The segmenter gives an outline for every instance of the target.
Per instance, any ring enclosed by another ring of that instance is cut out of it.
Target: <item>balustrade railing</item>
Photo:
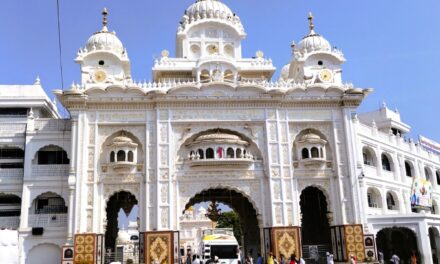
[[[57,164],[55,165],[33,165],[32,168],[32,177],[62,176],[68,176],[69,170],[69,165],[67,164]]]
[[[2,228],[9,229],[16,229],[19,227],[20,221],[20,216],[0,216],[0,229],[4,229]]]
[[[0,168],[0,178],[17,179],[22,179],[23,175],[23,168]]]
[[[31,227],[60,227],[67,226],[67,213],[62,213],[64,214],[31,214],[29,215],[28,226]]]

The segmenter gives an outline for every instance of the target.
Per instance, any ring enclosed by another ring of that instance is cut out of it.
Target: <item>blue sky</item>
[[[359,108],[360,112],[375,110],[384,100],[391,109],[398,108],[404,121],[412,126],[412,137],[422,134],[440,142],[440,125],[437,106],[440,95],[439,79],[440,75],[440,53],[438,44],[440,40],[440,15],[440,0],[410,0],[389,1],[379,0],[335,0],[331,1],[295,0],[223,0],[241,18],[248,36],[243,43],[243,56],[252,57],[259,48],[271,58],[278,70],[290,60],[290,42],[294,39],[297,43],[307,32],[307,12],[312,11],[315,17],[315,30],[344,52],[348,62],[344,65],[343,79],[359,87],[376,89]],[[154,58],[160,55],[161,50],[167,49],[174,53],[175,33],[183,11],[196,0],[163,0],[157,1],[135,0],[78,0],[60,1],[61,24],[64,76],[64,88],[80,78],[79,67],[73,61],[79,48],[83,46],[90,35],[100,29],[102,7],[106,6],[109,10],[109,28],[115,31],[126,47],[131,60],[133,78],[137,80],[151,79],[151,69]],[[25,0],[2,0],[0,6],[0,32],[2,36],[0,43],[0,84],[31,84],[39,74],[43,85],[50,94],[53,89],[61,88],[59,65],[56,11],[56,0],[35,1]]]

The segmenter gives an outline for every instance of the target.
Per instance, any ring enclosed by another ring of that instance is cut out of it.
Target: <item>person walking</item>
[[[357,261],[355,256],[354,255],[350,255],[350,264],[357,264]]]
[[[384,256],[382,252],[380,251],[378,251],[378,260],[380,264],[384,264]]]
[[[280,256],[280,264],[287,264],[287,262],[285,257],[282,253]]]
[[[260,253],[257,253],[257,257],[256,264],[263,264],[263,259]]]
[[[290,261],[289,264],[297,264],[296,257],[295,253],[294,255],[293,253],[290,257]]]
[[[396,264],[400,264],[400,259],[394,252],[390,260],[392,262],[390,263]]]
[[[326,252],[326,254],[327,264],[334,264],[334,255],[329,252]]]
[[[273,254],[272,252],[269,252],[267,260],[267,264],[275,264]]]
[[[410,259],[410,263],[413,264],[417,264],[417,257],[415,252],[413,249]]]

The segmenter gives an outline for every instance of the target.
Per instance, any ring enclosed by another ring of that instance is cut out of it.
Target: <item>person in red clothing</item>
[[[294,254],[292,254],[290,258],[290,260],[289,264],[297,264],[296,255]]]
[[[350,255],[350,264],[357,264],[357,261],[355,256],[354,255]]]

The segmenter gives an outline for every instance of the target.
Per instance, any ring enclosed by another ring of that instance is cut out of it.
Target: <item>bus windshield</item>
[[[238,258],[237,253],[237,246],[235,245],[211,245],[211,256],[213,259],[215,255],[216,256],[220,259],[236,259]]]

